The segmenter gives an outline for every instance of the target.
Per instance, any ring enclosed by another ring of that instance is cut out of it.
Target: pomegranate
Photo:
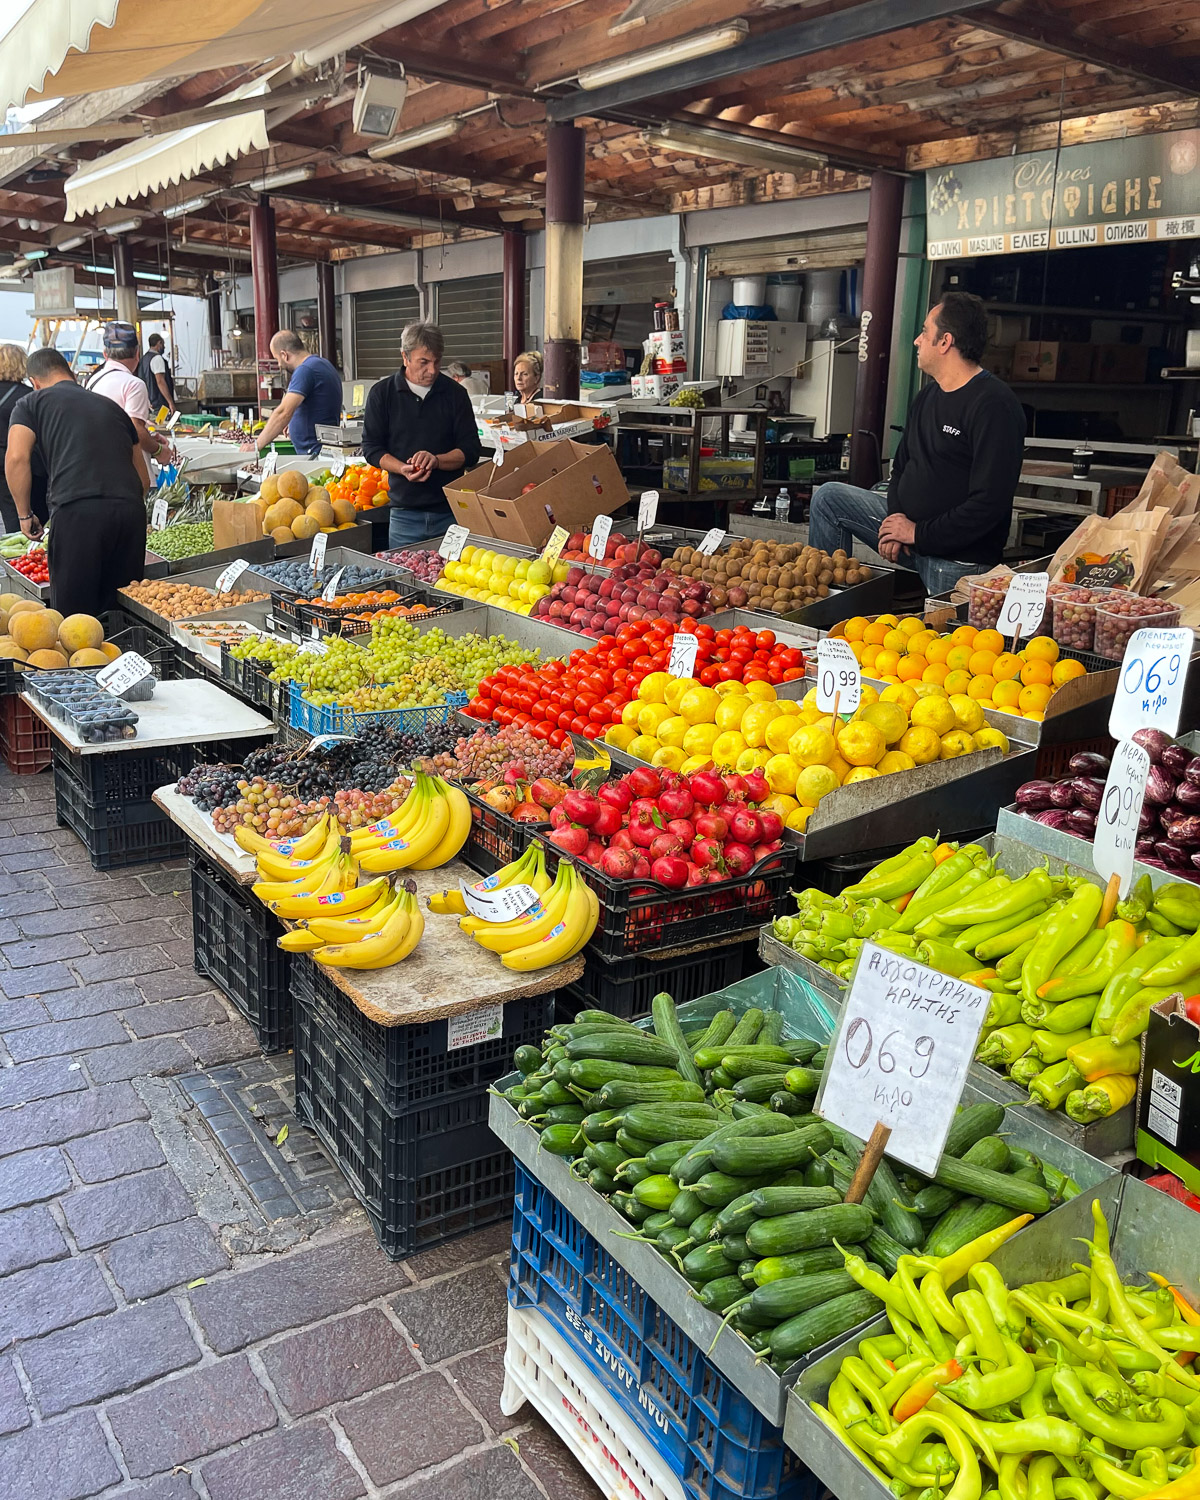
[[[648,855],[651,861],[681,854],[684,847],[681,840],[674,834],[668,831],[658,833],[649,846]]]
[[[689,862],[676,855],[671,855],[658,858],[653,861],[650,868],[650,877],[673,890],[681,888],[687,884],[688,878]]]
[[[598,863],[598,868],[606,875],[614,879],[623,880],[633,878],[637,860],[629,849],[610,846],[604,852]]]
[[[595,866],[606,851],[605,846],[596,839],[590,838],[582,857],[589,864]]]
[[[745,844],[734,841],[724,844],[723,851],[725,865],[729,873],[736,878],[740,877],[748,873],[755,863],[755,857],[753,849]]]
[[[729,834],[729,825],[727,819],[718,812],[703,812],[693,820],[697,837],[715,840],[719,842],[723,841]]]
[[[623,828],[612,835],[609,844],[609,848],[618,848],[633,851],[636,847],[627,829]]]
[[[779,840],[782,836],[784,824],[779,814],[769,810],[757,809],[755,815],[758,821],[761,840],[771,842]]]
[[[674,818],[667,825],[667,830],[679,838],[682,846],[685,850],[690,848],[694,840],[696,831],[692,822],[686,818]]]
[[[730,773],[723,776],[726,793],[729,800],[744,800],[747,795],[747,787],[745,777],[735,773]]]
[[[586,850],[589,842],[587,831],[583,828],[566,822],[549,836],[549,841],[564,852],[575,855],[580,855]]]
[[[639,856],[635,861],[634,872],[634,878],[641,879],[649,878],[651,871],[650,861],[643,856]]]
[[[691,848],[691,858],[698,865],[707,869],[719,868],[723,863],[723,845],[718,839],[710,837],[697,838]]]
[[[635,768],[625,779],[636,798],[656,798],[662,790],[662,778],[657,770],[649,766]]]
[[[730,834],[733,840],[739,843],[751,846],[760,841],[761,834],[759,821],[755,813],[746,808],[740,808],[730,821]]]
[[[556,830],[569,824],[570,820],[562,808],[561,803],[550,809],[550,820],[552,827]]]
[[[614,807],[620,812],[624,813],[629,807],[633,799],[633,794],[623,778],[619,781],[605,783],[598,789],[597,796],[601,802]]]
[[[780,841],[758,843],[753,850],[754,863],[757,865],[762,859],[767,858],[777,851],[780,846]]]
[[[565,789],[559,784],[546,778],[539,778],[531,784],[529,791],[530,798],[538,803],[544,808],[548,809],[552,808],[562,801]]]
[[[598,839],[609,839],[622,829],[622,814],[617,808],[607,804],[600,804],[599,810],[596,817],[591,826],[591,834]]]
[[[665,786],[657,799],[659,808],[665,820],[678,819],[686,819],[690,817],[695,807],[695,797],[685,784]]]
[[[655,838],[662,830],[662,820],[653,803],[643,799],[631,806],[628,824],[628,830],[634,844],[642,848],[648,848]]]
[[[687,883],[688,887],[698,886],[707,883],[709,871],[704,867],[694,864],[689,864]]]
[[[524,801],[517,806],[512,815],[515,822],[543,823],[547,822],[547,814],[545,809],[536,802]]]
[[[749,802],[758,803],[764,801],[770,794],[770,788],[764,773],[760,767],[754,767],[742,777],[746,787],[746,792]]]
[[[723,779],[714,769],[695,771],[689,779],[689,789],[695,801],[705,807],[712,807],[724,801],[726,796],[726,787]]]
[[[561,804],[566,815],[574,822],[581,824],[585,827],[591,827],[599,815],[601,805],[598,800],[592,793],[573,788],[564,795]]]

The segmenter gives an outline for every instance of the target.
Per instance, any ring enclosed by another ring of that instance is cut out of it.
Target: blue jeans
[[[394,505],[390,508],[388,542],[389,548],[394,550],[414,547],[425,541],[442,537],[455,518],[447,502],[439,506],[427,509],[402,508]]]
[[[850,554],[855,538],[877,551],[879,543],[879,530],[887,514],[887,500],[885,495],[840,482],[827,482],[818,487],[812,497],[809,521],[809,539],[812,546],[831,553],[839,548]],[[900,554],[900,564],[917,571],[931,595],[943,594],[953,588],[962,576],[979,570],[981,565],[922,555],[905,548]]]

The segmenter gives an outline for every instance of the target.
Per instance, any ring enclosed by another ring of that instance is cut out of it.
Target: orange
[[[901,658],[897,667],[896,675],[903,681],[921,678],[927,666],[925,658],[920,655],[908,655]]]
[[[906,652],[908,648],[908,635],[902,630],[897,627],[889,631],[883,642],[885,649],[896,652],[898,655]]]
[[[1086,669],[1082,663],[1072,658],[1063,658],[1054,665],[1052,673],[1053,685],[1057,687],[1073,679],[1086,674]]]
[[[907,652],[914,655],[923,655],[929,660],[927,648],[937,638],[934,632],[929,630],[923,630],[909,636]]]
[[[971,680],[970,673],[965,670],[957,670],[949,673],[942,683],[947,694],[966,693]]]
[[[924,653],[928,661],[932,663],[945,663],[952,645],[948,636],[936,636],[927,646]]]
[[[863,648],[860,660],[861,665],[869,670],[873,669],[877,658],[882,648],[879,644],[868,644]]]
[[[967,690],[968,696],[978,700],[992,700],[992,694],[996,686],[993,677],[986,675],[977,675],[972,678]]]
[[[997,658],[997,654],[993,651],[976,648],[971,655],[969,663],[969,669],[974,676],[992,675],[992,669]]]
[[[944,663],[930,662],[925,668],[921,675],[924,682],[934,684],[943,685],[949,673],[948,667]]]
[[[917,616],[906,616],[900,620],[898,628],[911,638],[924,630],[924,622]]]
[[[969,625],[963,625],[956,628],[951,634],[951,640],[954,645],[961,646],[973,646],[975,638],[978,633],[977,628]]]
[[[859,642],[864,639],[864,635],[869,623],[866,617],[856,616],[846,621],[843,630],[844,638],[850,642]]]
[[[877,623],[888,626],[889,628],[896,627],[899,623],[898,617],[891,613],[883,613],[876,617]]]
[[[876,677],[894,676],[900,660],[899,653],[894,650],[883,648],[879,652],[875,659],[873,670]]]
[[[1059,648],[1057,642],[1048,636],[1035,636],[1022,649],[1022,653],[1027,660],[1033,660],[1053,664],[1059,659]]]
[[[1027,686],[1032,685],[1045,685],[1049,686],[1052,682],[1053,676],[1051,664],[1045,659],[1035,659],[1027,660],[1020,674],[1022,683]]]
[[[991,670],[991,674],[998,682],[1018,678],[1023,665],[1022,657],[1005,652],[997,656]]]
[[[1051,695],[1051,690],[1047,684],[1039,683],[1034,683],[1023,688],[1019,696],[1018,705],[1022,713],[1027,713],[1033,710],[1041,711],[1045,709]]]
[[[1003,710],[1017,707],[1022,689],[1014,680],[998,681],[993,690],[993,700],[997,707]]]
[[[995,654],[1002,652],[1004,648],[1004,640],[999,631],[992,629],[986,629],[979,632],[974,642],[975,649],[989,651]]]
[[[863,634],[863,639],[869,644],[881,645],[889,632],[889,626],[881,621],[875,621],[868,625]]]
[[[866,650],[870,649],[859,638],[848,643],[850,649],[861,665]]]
[[[946,664],[952,671],[965,670],[970,670],[970,663],[973,652],[967,645],[957,645],[952,647],[946,658]]]

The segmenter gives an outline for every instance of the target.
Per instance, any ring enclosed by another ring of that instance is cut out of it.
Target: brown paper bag
[[[248,501],[214,501],[213,510],[214,551],[242,545],[262,539],[262,527],[258,507]]]

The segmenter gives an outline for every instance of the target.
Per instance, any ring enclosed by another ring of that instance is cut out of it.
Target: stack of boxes
[[[649,335],[646,346],[653,359],[652,374],[633,376],[633,397],[660,400],[676,394],[687,375],[687,364],[685,334],[682,329],[670,330],[656,330]]]

